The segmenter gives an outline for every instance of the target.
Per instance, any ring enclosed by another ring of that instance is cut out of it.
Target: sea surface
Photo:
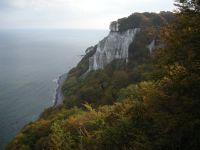
[[[36,29],[31,30],[26,29],[22,30],[0,30],[0,150],[4,149],[6,144],[14,137],[25,124],[38,118],[45,108],[52,106],[55,95],[56,86],[56,79],[62,74],[67,72],[79,62],[82,56],[85,52],[85,49],[90,46],[95,44],[104,37],[105,37],[108,31],[104,30],[69,30],[53,29],[55,30],[45,29],[42,30]]]

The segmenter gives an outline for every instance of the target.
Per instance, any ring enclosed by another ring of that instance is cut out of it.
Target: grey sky
[[[167,11],[173,11],[175,7],[173,5],[173,0],[0,0],[0,28],[73,28],[88,29],[86,28],[106,29],[111,21],[115,20],[119,18],[127,16],[134,12],[141,12],[148,11],[152,12]]]

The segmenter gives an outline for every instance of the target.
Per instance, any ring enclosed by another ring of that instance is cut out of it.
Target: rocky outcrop
[[[111,32],[118,32],[119,31],[119,27],[120,25],[117,21],[113,21],[110,25],[110,27],[109,27]]]
[[[146,47],[149,49],[149,53],[152,54],[153,50],[156,48],[155,39],[151,40],[153,41]]]
[[[86,73],[92,70],[104,69],[104,66],[117,59],[128,61],[129,56],[131,56],[131,52],[134,53],[133,51],[138,51],[135,49],[146,49],[148,48],[150,55],[152,55],[154,50],[154,49],[158,48],[163,47],[162,41],[161,43],[158,38],[157,40],[155,35],[146,34],[151,30],[152,27],[156,27],[158,30],[158,26],[163,26],[167,24],[168,22],[173,21],[173,14],[168,12],[164,12],[160,14],[159,15],[155,13],[135,13],[129,16],[129,17],[118,19],[117,21],[113,21],[110,25],[110,34],[97,44],[97,46],[88,48],[86,51],[86,54],[91,51],[95,53],[89,56],[89,68]],[[143,39],[140,39],[143,36],[139,36],[140,38],[135,38],[135,36],[141,29],[141,34],[145,33],[146,38],[147,40],[143,37]],[[156,16],[158,21],[155,21]],[[129,46],[130,48],[132,51],[129,51]],[[135,43],[136,45],[133,44]]]
[[[63,100],[63,98],[62,87],[64,82],[67,78],[67,73],[64,74],[60,76],[59,77],[57,81],[57,85],[55,97],[54,101],[54,105],[55,107],[61,104]]]
[[[134,28],[136,29],[130,29],[126,31],[122,32],[118,32],[111,30],[111,31],[108,36],[98,43],[97,48],[95,54],[91,57],[89,59],[89,71],[94,70],[103,69],[105,65],[109,64],[112,61],[116,59],[122,59],[126,60],[127,63],[128,61],[128,55],[129,45],[133,42],[135,35],[141,30],[138,28]]]
[[[157,38],[157,40],[155,37],[147,47],[149,50],[150,55],[154,55],[154,51],[155,49],[164,48],[164,45],[162,41]]]

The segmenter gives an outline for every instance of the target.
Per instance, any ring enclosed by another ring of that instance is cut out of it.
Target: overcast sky
[[[119,18],[128,16],[134,12],[143,12],[148,11],[152,12],[167,11],[174,11],[173,0],[0,0],[0,28],[60,28],[99,29],[107,29],[110,22]]]

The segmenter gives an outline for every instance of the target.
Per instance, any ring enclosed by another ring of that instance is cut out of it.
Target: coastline
[[[68,74],[66,73],[65,73],[60,76],[59,77],[57,81],[57,85],[56,92],[54,100],[54,107],[55,107],[61,104],[63,100],[62,87],[63,84],[66,79]]]

